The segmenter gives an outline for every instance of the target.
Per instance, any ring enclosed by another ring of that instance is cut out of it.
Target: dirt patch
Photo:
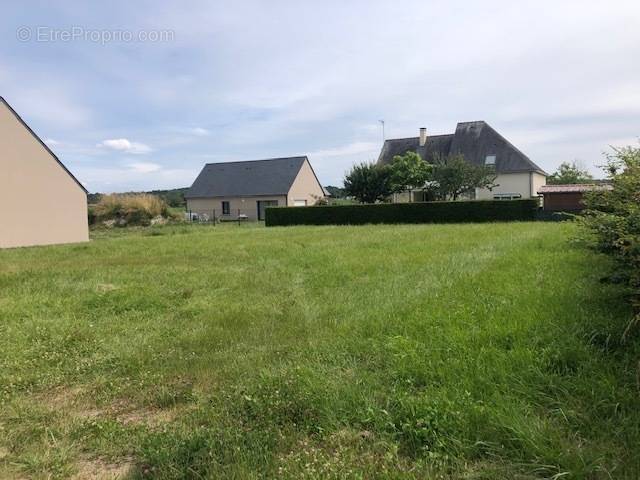
[[[96,285],[96,291],[99,293],[104,293],[112,291],[118,289],[118,287],[112,284],[104,283],[100,283]]]
[[[170,408],[145,407],[141,408],[124,399],[117,400],[107,405],[98,407],[93,405],[87,392],[80,387],[60,387],[51,391],[36,395],[34,399],[36,403],[50,410],[63,413],[75,419],[83,420],[104,418],[116,420],[124,425],[145,425],[151,428],[173,422],[186,407],[178,406]]]
[[[85,398],[86,392],[80,387],[59,387],[55,389],[35,396],[35,402],[40,405],[45,407],[50,410],[62,412],[78,418],[93,418],[97,417],[101,414],[101,410],[91,406]]]
[[[133,459],[127,458],[117,461],[106,461],[100,458],[96,459],[83,458],[76,463],[77,473],[71,478],[74,480],[107,480],[126,479],[134,472],[135,466]]]
[[[117,420],[125,425],[145,425],[153,428],[165,424],[173,422],[180,412],[178,408],[161,410],[157,409],[142,409],[125,412],[120,412],[116,417]]]

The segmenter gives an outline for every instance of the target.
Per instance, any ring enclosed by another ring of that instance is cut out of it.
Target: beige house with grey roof
[[[241,217],[253,220],[264,220],[265,208],[276,206],[312,206],[325,197],[325,193],[306,156],[260,160],[206,164],[186,194],[187,210],[193,214],[224,220],[236,219]]]
[[[87,192],[75,177],[71,174],[57,157],[20,117],[4,99],[0,96],[0,248],[80,242],[88,241]]]
[[[496,174],[495,187],[490,189],[484,188],[468,192],[466,196],[471,199],[496,200],[524,199],[538,197],[538,191],[546,182],[547,174],[526,155],[484,121],[459,122],[453,134],[429,135],[426,128],[420,128],[419,136],[385,140],[378,159],[378,165],[391,164],[395,155],[403,155],[409,151],[415,152],[428,163],[433,164],[438,158],[442,159],[452,155],[462,155],[466,161],[475,165],[484,166],[494,169]],[[413,200],[422,200],[423,191],[413,191]],[[408,200],[408,194],[398,196],[402,202]]]

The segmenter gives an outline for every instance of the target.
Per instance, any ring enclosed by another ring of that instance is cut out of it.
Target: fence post
[[[192,223],[192,212],[193,211],[189,210],[189,222]]]

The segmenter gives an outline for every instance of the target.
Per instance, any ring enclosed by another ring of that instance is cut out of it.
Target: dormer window
[[[496,155],[487,155],[485,158],[485,166],[495,166],[496,162]]]

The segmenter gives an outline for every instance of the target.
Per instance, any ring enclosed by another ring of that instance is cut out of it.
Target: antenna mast
[[[385,122],[382,118],[382,120],[378,120],[382,127],[382,136],[383,142],[384,144],[385,138]]]

